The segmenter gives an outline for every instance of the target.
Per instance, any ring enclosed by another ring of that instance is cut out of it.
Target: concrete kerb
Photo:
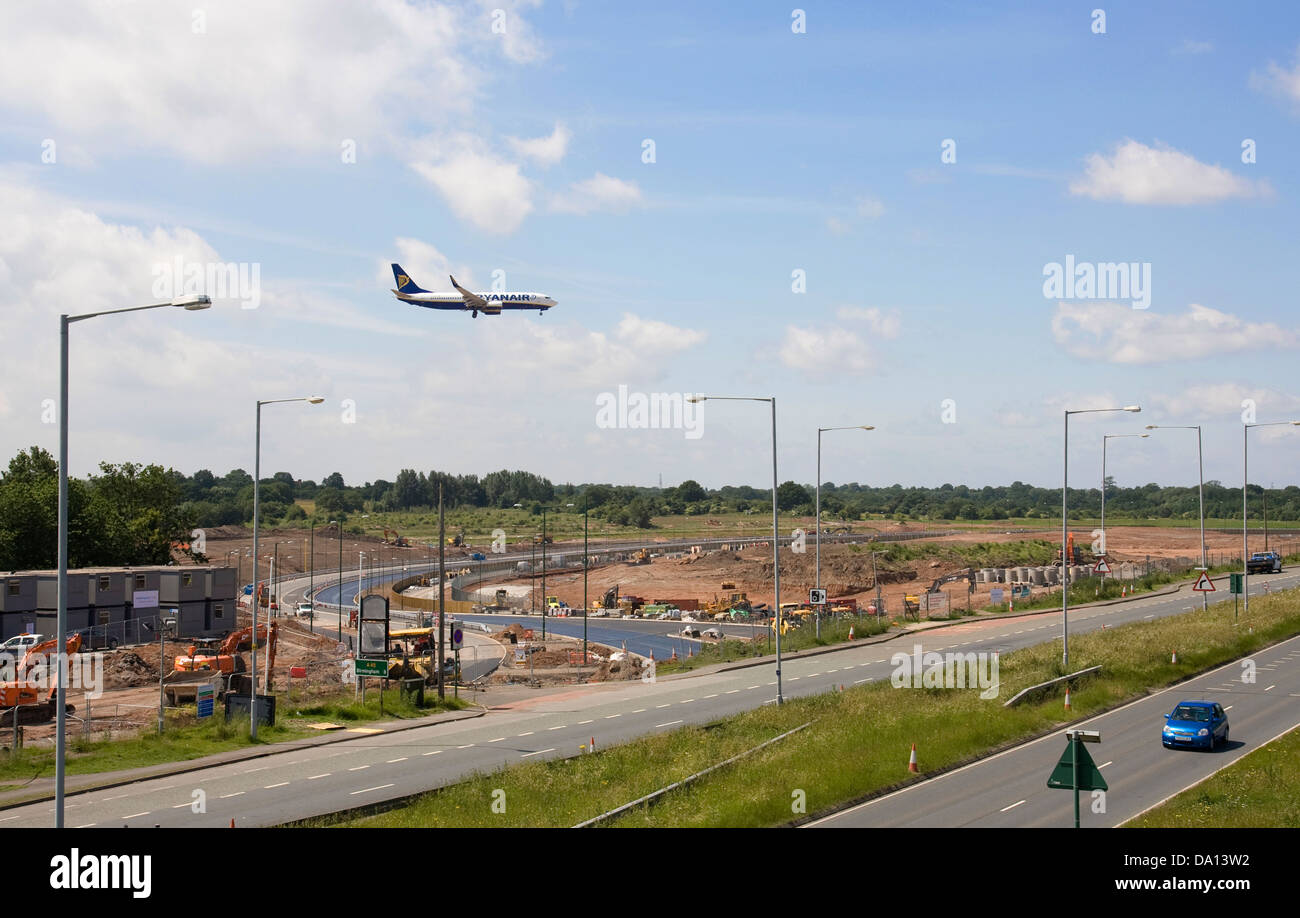
[[[955,620],[919,623],[914,627],[907,628],[896,633],[887,633],[840,644],[783,654],[782,661],[803,659],[841,651],[854,647],[884,643],[921,632],[951,627],[978,621],[1010,620],[1059,612],[1060,608],[1053,608],[1006,614],[996,613],[974,615]],[[775,663],[774,653],[749,660],[715,664],[681,673],[672,673],[656,679],[662,682],[702,675],[745,669]],[[1172,595],[1194,581],[1189,581],[1164,590],[1151,592],[1122,599],[1099,601],[1070,606],[1071,610],[1077,610],[1121,604],[1158,596]]]
[[[253,747],[231,750],[181,762],[166,763],[129,770],[68,777],[67,797],[131,784],[144,780],[183,774],[219,765],[237,763],[301,749],[375,737],[419,728],[481,717],[488,713],[487,708],[477,711],[455,711],[411,720],[374,722],[393,726],[378,727],[376,733],[352,734],[346,731],[325,733],[319,736],[308,736],[263,747]],[[43,791],[24,796],[22,789],[0,793],[0,811],[54,799],[53,793]],[[84,784],[76,778],[85,778]]]

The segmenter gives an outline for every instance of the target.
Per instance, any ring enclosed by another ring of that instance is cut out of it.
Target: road
[[[1294,638],[1252,657],[1258,666],[1255,684],[1243,683],[1241,662],[1234,662],[1202,676],[1074,726],[1101,732],[1101,743],[1087,745],[1107,784],[1104,813],[1093,813],[1091,792],[1081,793],[1081,826],[1114,827],[1203,779],[1300,723],[1300,638]],[[1047,779],[1067,744],[1063,733],[1057,733],[810,824],[819,827],[1071,827],[1073,823],[1073,793],[1046,787]],[[1229,716],[1230,742],[1216,752],[1164,748],[1159,738],[1165,715],[1181,700],[1210,700],[1220,702]]]
[[[177,777],[155,779],[108,791],[94,791],[69,797],[68,826],[198,826],[269,825],[426,790],[516,762],[573,754],[594,736],[599,748],[689,723],[706,723],[775,701],[775,666],[768,664],[651,683],[611,683],[549,689],[494,708],[483,718],[368,736],[320,748],[275,754],[255,762],[207,768]],[[784,663],[783,679],[787,698],[890,678],[890,656],[920,643],[925,651],[1005,651],[1060,638],[1060,613],[971,621],[878,644],[860,645]],[[1148,597],[1121,604],[1072,611],[1071,633],[1174,614],[1199,606],[1199,598],[1185,589],[1171,596]],[[3,812],[0,826],[49,826],[52,821],[52,804],[37,803]],[[1253,713],[1233,711],[1233,739],[1255,742]],[[1300,572],[1265,578],[1275,590],[1300,584]],[[193,813],[189,807],[195,790],[206,792],[206,813]]]

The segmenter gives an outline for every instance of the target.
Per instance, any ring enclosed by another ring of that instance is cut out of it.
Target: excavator
[[[0,724],[7,725],[13,724],[13,709],[18,707],[18,724],[33,724],[46,723],[55,717],[57,712],[57,679],[47,677],[50,685],[42,702],[43,679],[32,679],[32,673],[37,667],[50,665],[47,655],[54,651],[58,643],[56,638],[30,646],[17,668],[15,681],[0,683]],[[65,649],[66,655],[70,657],[78,653],[82,641],[81,634],[74,634],[66,638]],[[73,705],[68,704],[65,711],[70,714],[75,710]]]
[[[258,625],[258,642],[254,648],[251,626],[232,632],[218,643],[213,639],[200,639],[191,644],[186,655],[179,655],[175,658],[174,669],[164,679],[165,693],[170,703],[179,704],[194,701],[198,684],[216,679],[218,697],[228,693],[247,694],[250,689],[247,664],[240,651],[252,649],[256,652],[267,646],[267,661],[263,674],[267,691],[271,691],[271,677],[273,673],[278,639],[278,622],[271,622],[268,629],[264,623]]]

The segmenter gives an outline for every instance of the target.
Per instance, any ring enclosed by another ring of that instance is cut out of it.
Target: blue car
[[[1218,703],[1203,701],[1183,701],[1170,713],[1165,715],[1167,721],[1162,732],[1162,744],[1169,748],[1188,747],[1203,748],[1212,751],[1221,743],[1226,745],[1229,735],[1229,726],[1226,712]]]

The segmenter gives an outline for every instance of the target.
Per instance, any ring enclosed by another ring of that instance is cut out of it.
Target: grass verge
[[[1294,728],[1289,733],[1251,752],[1232,765],[1125,825],[1136,828],[1224,827],[1228,828],[1283,827],[1300,828],[1300,770],[1295,766],[1300,760],[1300,728]]]
[[[1007,710],[1001,703],[1022,688],[1062,675],[1059,643],[1054,641],[1001,656],[999,699],[981,700],[976,689],[895,689],[888,683],[876,683],[764,707],[705,726],[645,737],[594,755],[509,766],[430,793],[401,808],[344,824],[388,827],[567,826],[602,813],[811,720],[812,728],[616,820],[617,826],[767,826],[781,824],[913,780],[905,769],[910,745],[917,744],[922,772],[949,767],[1064,724],[1059,694]],[[1300,632],[1300,593],[1293,591],[1260,598],[1237,627],[1219,610],[1200,611],[1078,635],[1072,641],[1072,671],[1100,664],[1103,672],[1071,689],[1073,719],[1082,719]],[[1170,649],[1177,648],[1179,663],[1171,663]]]
[[[759,638],[752,640],[725,640],[719,643],[702,645],[693,656],[672,661],[656,661],[656,675],[663,675],[687,671],[710,665],[756,658],[775,653],[774,634],[770,627],[756,629]],[[854,640],[886,632],[889,625],[873,616],[857,619],[843,619],[823,620],[820,638],[816,633],[816,625],[810,620],[801,626],[788,630],[782,637],[782,651],[786,653],[847,643],[850,626],[854,629]],[[707,623],[701,623],[701,627],[707,627]]]

